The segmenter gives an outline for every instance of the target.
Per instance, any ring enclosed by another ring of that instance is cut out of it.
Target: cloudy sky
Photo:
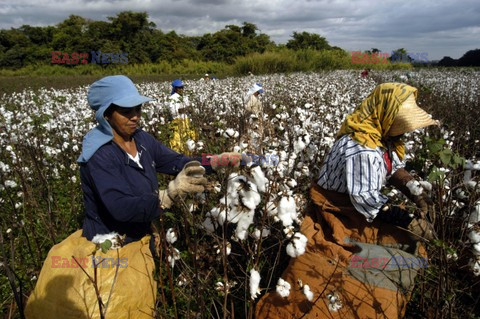
[[[244,21],[256,24],[262,32],[267,34],[277,43],[286,43],[294,31],[305,31],[319,34],[327,38],[330,44],[338,46],[346,50],[366,50],[375,47],[386,53],[402,47],[413,53],[427,52],[430,60],[440,59],[444,56],[458,58],[471,49],[480,48],[480,1],[476,0],[297,0],[286,1],[282,0],[253,1],[229,0],[98,0],[0,0],[0,29],[6,29],[26,24],[40,26],[57,24],[72,14],[96,20],[103,20],[123,10],[146,11],[153,22],[163,31],[175,30],[179,34],[198,35],[219,30],[230,24],[240,24]]]

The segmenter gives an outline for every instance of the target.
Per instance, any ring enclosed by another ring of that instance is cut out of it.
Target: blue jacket
[[[83,234],[89,241],[97,234],[105,234],[114,231],[127,236],[126,243],[138,240],[147,234],[151,233],[151,221],[159,218],[162,210],[159,206],[157,172],[176,176],[182,169],[185,164],[193,159],[184,155],[179,154],[163,145],[152,136],[142,130],[137,130],[133,135],[140,157],[140,162],[143,169],[130,159],[125,151],[112,141],[100,147],[88,161],[80,165],[80,170],[85,210],[85,219],[83,225]],[[211,165],[205,166],[207,173],[212,173]],[[201,159],[193,158],[200,161]]]

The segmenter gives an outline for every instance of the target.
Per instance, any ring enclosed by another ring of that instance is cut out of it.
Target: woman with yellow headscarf
[[[379,85],[344,121],[338,133],[336,141],[321,168],[319,178],[310,191],[312,203],[301,226],[301,231],[308,239],[306,253],[291,260],[281,277],[291,285],[289,296],[284,298],[275,292],[267,293],[256,306],[256,318],[400,318],[404,315],[417,272],[428,264],[425,251],[419,240],[432,234],[428,223],[422,219],[414,219],[404,210],[397,208],[387,208],[387,197],[380,192],[387,181],[400,190],[418,205],[424,218],[428,207],[426,195],[417,189],[412,194],[414,179],[403,167],[404,148],[401,137],[404,133],[438,123],[416,104],[417,89],[401,83],[385,83]]]

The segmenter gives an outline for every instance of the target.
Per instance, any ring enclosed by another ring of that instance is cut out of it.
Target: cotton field
[[[434,200],[436,240],[426,245],[431,258],[420,288],[431,293],[422,297],[439,307],[445,296],[435,297],[438,289],[447,294],[472,285],[472,289],[452,297],[449,307],[454,304],[460,309],[469,295],[479,294],[480,256],[480,132],[478,128],[480,102],[480,71],[453,71],[421,70],[416,72],[384,71],[362,80],[358,71],[242,77],[211,81],[185,81],[185,94],[189,97],[191,120],[200,137],[197,141],[188,141],[188,149],[198,157],[227,152],[254,153],[253,164],[237,170],[227,169],[208,177],[213,188],[200,196],[188,199],[181,207],[173,208],[156,224],[164,249],[161,255],[158,316],[199,317],[206,311],[209,317],[223,317],[224,311],[242,318],[251,315],[256,300],[267,291],[276,291],[283,297],[288,296],[291,285],[279,277],[289,260],[304,254],[307,238],[298,231],[308,202],[308,188],[317,175],[323,159],[334,142],[343,119],[372,91],[379,81],[405,81],[419,88],[419,104],[442,122],[442,127],[409,134],[406,139],[407,165]],[[43,90],[0,95],[0,214],[5,254],[23,284],[25,296],[31,291],[48,249],[81,226],[82,201],[77,160],[84,134],[95,126],[94,112],[89,109],[86,97],[88,87],[74,87],[67,90],[41,89]],[[168,82],[137,84],[140,93],[156,100],[143,106],[142,128],[167,144],[169,135],[166,104],[171,88]],[[262,137],[244,115],[245,95],[251,85],[260,82],[266,92],[262,95],[264,132]],[[1,278],[1,297],[10,303],[13,298],[7,279]],[[393,203],[413,206],[403,196],[394,190],[386,189]],[[452,117],[451,105],[463,107],[457,111],[473,115],[462,119]],[[307,284],[302,288],[309,301],[315,297]],[[164,187],[168,178],[161,178]],[[436,310],[426,307],[423,312]]]

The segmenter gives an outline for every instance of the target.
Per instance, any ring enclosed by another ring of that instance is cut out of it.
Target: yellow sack
[[[196,131],[190,126],[190,119],[186,118],[185,119],[177,118],[172,121],[169,126],[170,130],[172,131],[172,135],[169,142],[169,147],[177,152],[188,155],[191,153],[185,143],[190,139],[195,141],[198,139],[198,135]]]
[[[149,246],[150,236],[146,236],[139,241],[130,243],[119,249],[111,249],[105,254],[98,249],[94,257],[92,253],[96,248],[95,244],[82,237],[82,230],[78,230],[60,243],[52,247],[45,261],[33,293],[29,297],[25,311],[27,319],[44,319],[48,318],[77,319],[93,319],[100,318],[99,306],[94,286],[80,266],[94,279],[94,272],[93,262],[97,263],[97,282],[100,295],[104,305],[108,303],[105,318],[133,318],[138,319],[153,318],[157,287],[156,282],[153,278],[154,262]],[[75,256],[78,263],[71,257]]]

